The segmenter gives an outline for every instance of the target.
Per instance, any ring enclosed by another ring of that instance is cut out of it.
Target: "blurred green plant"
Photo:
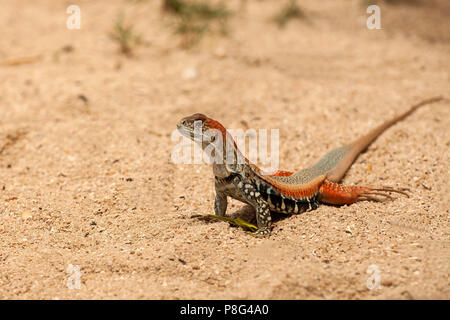
[[[280,12],[276,15],[275,14],[274,20],[279,26],[281,28],[285,27],[288,22],[293,19],[303,19],[307,18],[303,11],[298,5],[296,0],[292,0],[287,4],[281,8]]]
[[[137,34],[134,30],[133,26],[131,24],[127,25],[125,23],[123,14],[121,14],[115,22],[113,30],[110,34],[110,38],[117,42],[119,46],[121,53],[129,56],[133,54],[134,48],[142,43],[141,36]]]
[[[235,218],[224,216],[213,215],[209,214],[211,215],[195,215],[191,217],[193,218],[197,218],[203,220],[217,220],[226,221],[233,225],[240,227],[245,230],[248,231],[254,232],[258,230],[258,227],[240,218]]]
[[[223,3],[214,6],[205,2],[190,2],[183,0],[164,0],[163,5],[163,10],[174,15],[178,18],[175,28],[175,32],[185,35],[185,45],[189,46],[197,42],[206,31],[211,31],[214,26],[218,26],[220,33],[225,34],[227,33],[227,28],[226,23],[231,13]]]

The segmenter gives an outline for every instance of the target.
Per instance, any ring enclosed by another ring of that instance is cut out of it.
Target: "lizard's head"
[[[236,167],[228,166],[229,163],[234,165],[249,162],[240,152],[232,136],[227,131],[223,125],[216,121],[200,113],[197,113],[181,119],[177,126],[179,132],[183,135],[200,144],[203,150],[207,151],[214,164],[227,164],[225,172],[215,166],[215,175],[228,176],[230,172],[236,172]]]
[[[226,135],[226,130],[219,122],[212,119],[203,114],[197,113],[190,116],[181,119],[177,126],[179,132],[183,135],[189,138],[194,141],[199,142],[203,144],[208,144],[215,141],[217,137],[217,133],[221,134],[223,139]]]

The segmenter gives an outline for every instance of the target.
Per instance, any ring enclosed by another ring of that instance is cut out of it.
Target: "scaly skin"
[[[313,166],[295,173],[287,171],[279,171],[272,175],[264,175],[258,167],[248,161],[242,154],[231,136],[220,123],[202,114],[195,114],[182,119],[177,126],[181,133],[202,145],[203,150],[213,150],[211,155],[223,161],[219,163],[213,163],[216,196],[214,205],[215,215],[224,217],[227,207],[227,198],[231,197],[255,207],[258,230],[255,233],[264,235],[269,234],[272,220],[270,211],[289,214],[296,214],[315,209],[322,203],[337,205],[349,204],[363,200],[381,201],[392,198],[388,193],[393,192],[408,195],[404,191],[387,187],[379,188],[359,186],[345,186],[338,184],[341,179],[360,153],[368,147],[381,133],[419,108],[424,105],[440,101],[443,97],[434,97],[414,105],[407,111],[391,120],[384,123],[366,135],[349,144],[331,151],[324,156]],[[200,139],[196,140],[195,131],[195,123],[201,124]],[[219,144],[218,135],[224,143]],[[226,158],[226,154],[231,156]]]

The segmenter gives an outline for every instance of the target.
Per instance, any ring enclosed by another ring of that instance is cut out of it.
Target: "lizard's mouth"
[[[202,137],[201,135],[195,134],[194,135],[194,131],[192,128],[182,125],[184,124],[179,123],[177,126],[178,131],[184,136],[191,139],[192,140],[198,142],[203,142]]]

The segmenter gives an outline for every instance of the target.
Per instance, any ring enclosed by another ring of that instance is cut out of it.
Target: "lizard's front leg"
[[[216,194],[215,198],[214,207],[215,215],[220,216],[224,216],[226,212],[227,206],[227,196],[221,192],[216,189]]]
[[[251,183],[244,181],[241,177],[236,177],[233,181],[233,183],[237,189],[248,203],[254,207],[256,212],[256,217],[258,229],[255,234],[265,235],[270,234],[270,228],[272,220],[268,203]]]

